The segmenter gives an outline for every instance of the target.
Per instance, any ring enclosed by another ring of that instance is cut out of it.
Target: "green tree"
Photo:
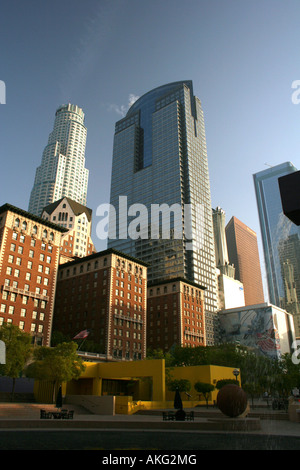
[[[222,380],[218,380],[216,384],[216,389],[219,390],[225,385],[230,384],[238,385],[237,384],[237,383],[236,379],[220,379]]]
[[[198,392],[199,396],[199,401],[202,394],[203,395],[205,399],[207,408],[208,406],[208,401],[211,393],[215,388],[213,384],[201,382],[199,381],[200,382],[196,382],[194,385],[195,390]]]
[[[31,335],[26,333],[18,328],[16,325],[5,323],[0,329],[0,339],[5,343],[6,349],[6,364],[0,365],[0,375],[7,376],[13,379],[11,395],[11,399],[13,402],[16,379],[22,375],[27,363],[32,355]]]
[[[26,375],[42,381],[53,381],[53,402],[55,402],[55,393],[59,385],[63,382],[67,382],[73,379],[78,379],[83,371],[86,369],[82,358],[79,357],[77,353],[77,346],[73,341],[68,343],[61,343],[52,348],[46,347],[40,347],[34,350],[34,362],[31,363],[27,369]]]
[[[180,392],[187,392],[191,390],[191,383],[189,380],[185,379],[175,379],[173,380],[168,380],[167,385],[168,389],[171,391],[176,391],[177,388]]]

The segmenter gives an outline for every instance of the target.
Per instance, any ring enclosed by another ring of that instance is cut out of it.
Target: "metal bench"
[[[163,420],[166,421],[171,421],[169,420],[174,421],[175,419],[175,413],[173,412],[163,412]]]

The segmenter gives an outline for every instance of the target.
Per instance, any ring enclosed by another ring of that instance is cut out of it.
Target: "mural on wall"
[[[280,357],[280,341],[276,321],[276,314],[273,318],[272,309],[270,308],[259,308],[254,310],[255,309],[244,310],[220,316],[221,330],[222,337],[224,342],[238,342],[243,345],[258,350],[261,354],[273,357]]]

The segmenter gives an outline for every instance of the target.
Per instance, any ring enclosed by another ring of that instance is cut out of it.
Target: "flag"
[[[84,330],[82,331],[76,335],[73,339],[82,339],[86,338],[89,335],[90,331],[88,330]]]

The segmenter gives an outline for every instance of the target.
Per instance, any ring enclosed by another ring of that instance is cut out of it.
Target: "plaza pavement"
[[[74,410],[74,418],[70,420],[53,419],[49,420],[40,419],[40,409],[45,409],[51,411],[57,411],[54,405],[11,403],[0,403],[0,430],[9,429],[87,429],[91,430],[97,429],[160,430],[171,430],[190,431],[202,433],[225,432],[246,432],[251,434],[260,435],[292,436],[300,438],[300,422],[293,422],[288,419],[288,414],[282,411],[274,411],[269,408],[252,408],[247,418],[238,418],[233,420],[225,416],[216,408],[194,408],[195,417],[193,421],[162,421],[162,410],[142,412],[131,415],[95,415],[81,407],[68,404],[62,407]]]

